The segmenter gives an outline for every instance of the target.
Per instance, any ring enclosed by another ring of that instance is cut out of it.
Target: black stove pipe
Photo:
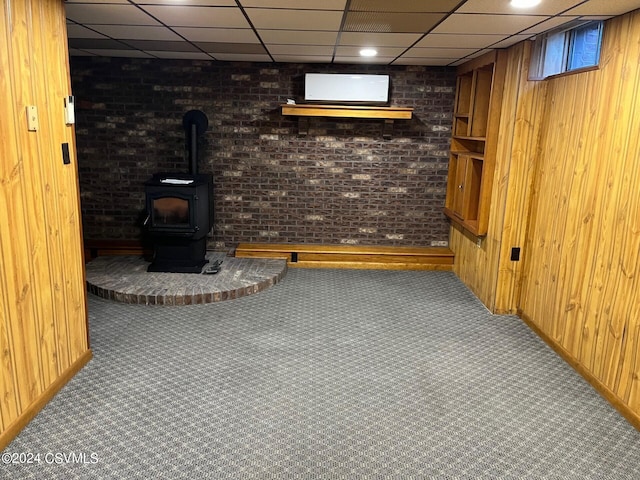
[[[191,110],[186,113],[183,118],[183,128],[185,129],[187,146],[189,154],[190,175],[197,175],[198,171],[198,151],[197,146],[198,136],[203,135],[208,127],[208,118],[202,111],[196,110]]]
[[[191,142],[189,152],[190,171],[191,175],[197,175],[198,171],[198,163],[197,140],[197,128],[195,123],[191,123]]]

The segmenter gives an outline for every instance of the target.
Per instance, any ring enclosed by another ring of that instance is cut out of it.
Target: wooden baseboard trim
[[[633,411],[611,390],[578,361],[565,349],[540,329],[528,316],[518,309],[518,316],[551,348],[565,361],[575,370],[603,397],[633,426],[640,431],[640,415]]]
[[[450,249],[445,247],[400,247],[378,246],[343,245],[276,244],[260,243],[240,243],[236,249],[234,256],[246,258],[285,258],[289,267],[298,268],[327,268],[360,269],[413,270],[452,270],[454,255]]]
[[[151,254],[151,250],[145,247],[141,240],[95,240],[87,239],[84,241],[85,261],[89,261],[100,256],[123,255],[144,255]]]
[[[0,434],[0,451],[4,450],[6,447],[19,433],[57,393],[73,376],[87,364],[92,357],[92,351],[88,349],[69,367],[41,394],[39,398],[35,401],[16,419]]]

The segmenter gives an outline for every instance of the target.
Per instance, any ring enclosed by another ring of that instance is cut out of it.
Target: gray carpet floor
[[[640,433],[634,429],[600,396],[515,316],[492,316],[452,273],[292,269],[281,283],[261,293],[235,300],[205,305],[167,307],[121,304],[90,296],[89,306],[93,360],[62,390],[4,451],[40,455],[40,461],[25,465],[0,465],[1,479],[384,479],[467,478],[640,479]],[[80,463],[67,463],[72,453]]]

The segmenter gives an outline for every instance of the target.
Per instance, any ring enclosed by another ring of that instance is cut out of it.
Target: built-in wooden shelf
[[[506,70],[506,59],[504,51],[492,51],[458,67],[457,83],[447,188],[444,213],[455,224],[465,229],[475,236],[485,236],[488,230],[494,172],[496,158],[501,109],[501,100]]]
[[[308,132],[308,126],[307,117],[359,118],[374,119],[384,120],[383,131],[383,135],[386,139],[391,136],[391,130],[394,120],[408,120],[412,118],[413,107],[379,106],[343,105],[307,104],[281,104],[282,115],[302,117],[299,124],[299,133],[305,136]]]

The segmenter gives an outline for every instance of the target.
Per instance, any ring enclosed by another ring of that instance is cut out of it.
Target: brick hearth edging
[[[280,281],[286,273],[287,267],[285,259],[252,259],[228,257],[221,253],[212,252],[207,254],[210,261],[223,260],[222,267],[219,273],[213,275],[169,273],[153,273],[145,271],[149,263],[140,256],[109,256],[99,257],[86,264],[86,279],[89,292],[104,298],[127,303],[154,305],[179,305],[202,304],[234,299],[262,291]]]

